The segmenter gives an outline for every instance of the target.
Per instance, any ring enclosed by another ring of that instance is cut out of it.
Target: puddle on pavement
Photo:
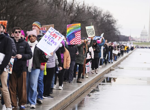
[[[139,85],[144,86],[149,86],[150,84],[150,78],[129,78],[131,77],[127,78],[127,77],[122,78],[118,78],[106,77],[104,81],[100,84],[89,94],[78,104],[71,110],[110,110],[110,109],[106,109],[108,107],[104,107],[109,105],[104,101],[109,100],[108,97],[106,95],[110,94],[109,95],[113,92],[114,93],[112,94],[117,93],[118,90],[121,92],[123,92],[123,89],[129,88],[129,86],[132,88],[134,88],[136,85],[138,90],[139,90],[138,87],[139,86],[140,89],[140,86]],[[100,102],[101,104],[105,109],[102,109],[100,108],[102,107],[97,105],[99,105]],[[129,97],[134,97],[134,93]],[[102,101],[102,98],[106,98],[104,97],[107,97],[107,98]],[[120,110],[118,109],[111,109],[113,110]],[[123,85],[124,87],[124,88],[122,87]],[[128,97],[130,95],[129,93]],[[140,97],[138,93],[139,98]],[[112,101],[108,102],[111,103],[111,102]],[[112,90],[109,89],[111,88]],[[135,91],[136,93],[136,88]],[[111,100],[113,101],[112,98]],[[132,110],[134,109],[129,109]],[[119,89],[117,88],[121,88]],[[125,89],[124,91],[126,91]],[[111,95],[110,97],[112,97]],[[125,95],[124,97],[126,97]],[[122,110],[124,110],[123,108]],[[138,110],[140,110],[139,108]],[[149,90],[150,92],[150,89]],[[116,99],[117,101],[117,98]]]

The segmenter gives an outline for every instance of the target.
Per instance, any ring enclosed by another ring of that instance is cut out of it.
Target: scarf
[[[32,43],[29,41],[28,43],[31,48],[32,54],[33,55],[34,55],[34,51],[35,47],[38,43],[37,39],[34,43]],[[28,70],[30,73],[33,65],[33,57],[29,60],[28,61]]]

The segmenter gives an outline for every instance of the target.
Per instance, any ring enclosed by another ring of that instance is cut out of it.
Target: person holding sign
[[[36,46],[38,43],[37,38],[37,34],[35,30],[31,30],[33,31],[27,31],[28,36],[29,40],[28,43],[31,49],[33,56],[30,60],[27,61],[28,72],[27,75],[27,104],[30,104],[30,108],[33,109],[37,108],[36,107],[37,93],[38,80],[40,72],[40,66],[42,62],[45,62],[49,59],[47,59],[45,54]]]

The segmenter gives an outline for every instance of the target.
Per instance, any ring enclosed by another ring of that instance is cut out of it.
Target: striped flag
[[[70,42],[71,45],[77,44],[81,44],[81,31],[79,31],[75,33],[75,36]]]

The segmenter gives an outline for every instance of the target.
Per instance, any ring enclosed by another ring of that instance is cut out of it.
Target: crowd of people
[[[82,83],[83,78],[88,78],[88,74],[86,71],[86,65],[89,61],[92,64],[91,69],[91,74],[96,74],[98,73],[97,69],[103,64],[107,65],[107,63],[112,63],[117,60],[118,57],[123,56],[124,52],[129,52],[130,48],[126,45],[108,42],[104,37],[99,37],[98,39],[94,39],[94,36],[90,38],[84,39],[81,40],[81,44],[77,45],[68,45],[65,38],[56,49],[48,55],[41,50],[37,46],[38,42],[41,40],[42,36],[40,30],[41,26],[40,22],[37,21],[32,24],[32,30],[27,32],[27,38],[24,32],[20,27],[14,27],[11,33],[9,34],[5,32],[5,28],[1,23],[0,26],[0,84],[0,90],[2,95],[1,98],[2,110],[11,110],[14,108],[20,107],[20,109],[25,109],[26,107],[30,107],[30,109],[35,109],[37,104],[43,104],[43,98],[53,98],[52,93],[53,95],[53,89],[63,90],[63,82],[73,83]],[[14,61],[12,73],[8,73],[6,68],[11,59],[14,59]]]

